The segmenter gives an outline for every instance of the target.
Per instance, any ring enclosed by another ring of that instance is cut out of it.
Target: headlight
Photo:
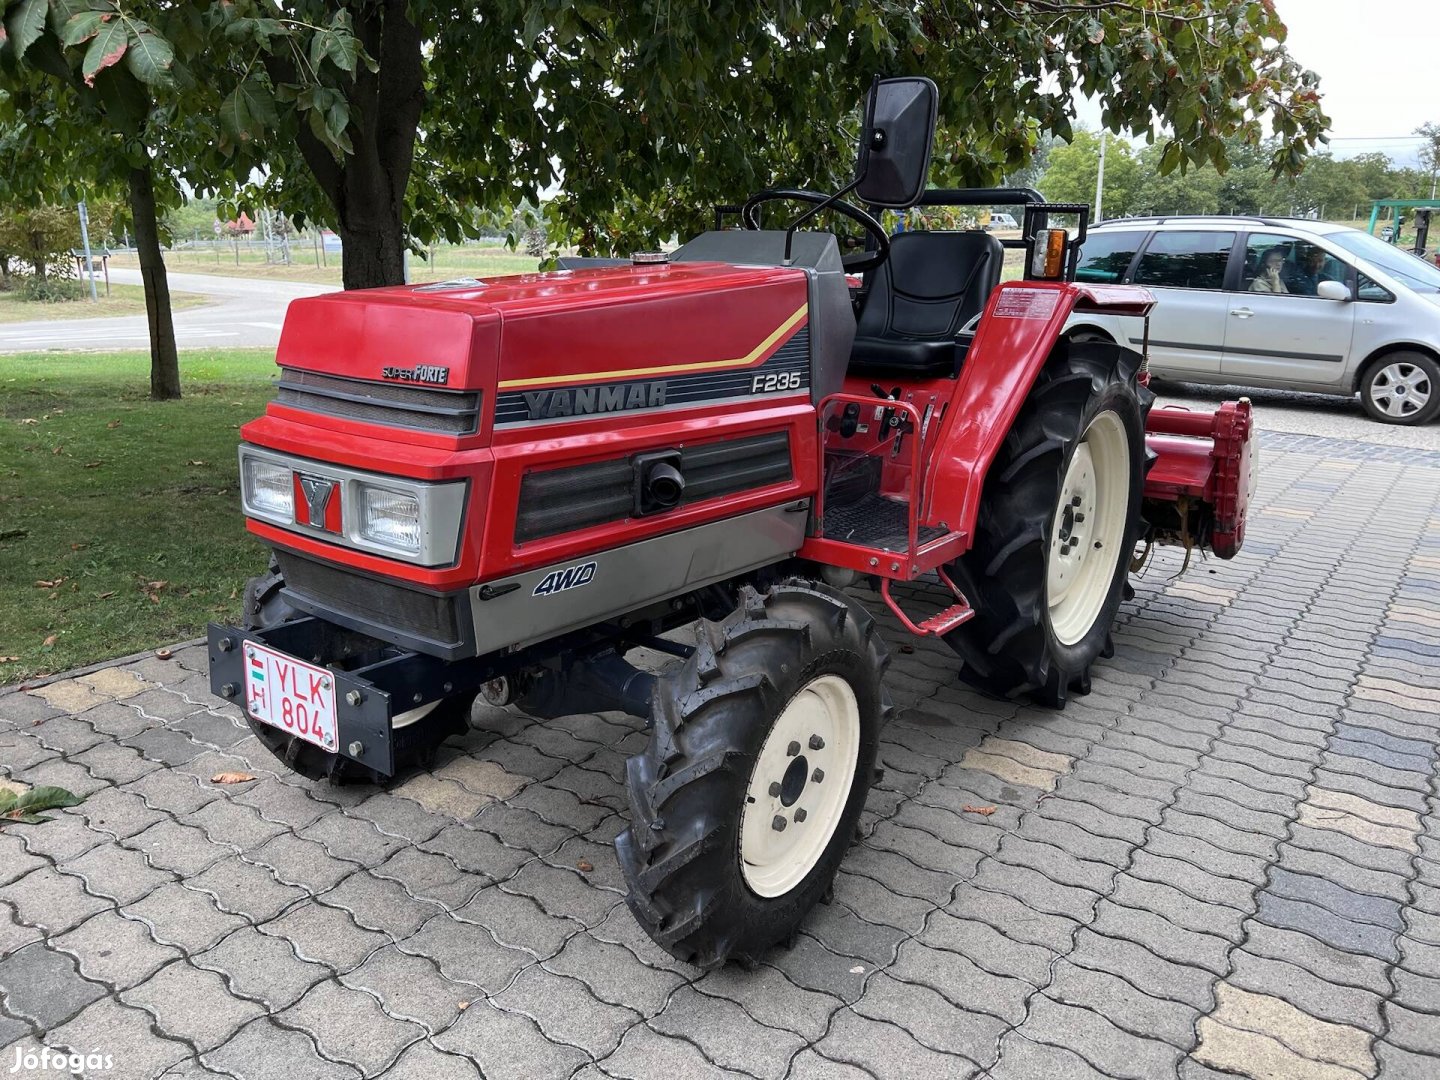
[[[421,515],[419,501],[414,496],[361,483],[359,535],[373,543],[400,551],[418,553],[421,548]]]
[[[245,504],[253,510],[281,515],[287,519],[293,519],[294,504],[292,470],[287,467],[252,457],[246,457],[244,461],[243,480],[243,496]]]

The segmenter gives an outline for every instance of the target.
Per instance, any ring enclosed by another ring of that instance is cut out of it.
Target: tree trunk
[[[336,227],[342,241],[342,281],[345,289],[369,288],[403,283],[405,239],[399,215],[390,216],[382,214],[353,226],[343,220]]]
[[[297,144],[318,184],[333,207],[336,232],[342,237],[342,280],[346,290],[404,283],[405,234],[405,195],[413,162],[416,134],[425,99],[422,47],[424,36],[411,17],[407,0],[383,0],[355,8],[354,32],[380,66],[375,73],[360,65],[346,94],[350,108],[349,134],[355,151],[338,162],[303,123],[297,132]],[[290,58],[282,54],[265,60],[276,80],[294,82],[295,75]]]
[[[181,397],[177,350],[167,276],[160,245],[152,171],[148,163],[142,167],[131,168],[129,175],[129,190],[132,218],[136,229],[135,240],[145,296],[151,348],[151,398],[157,400],[173,400]]]

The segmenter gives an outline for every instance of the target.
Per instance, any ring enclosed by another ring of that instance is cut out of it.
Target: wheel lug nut
[[[1086,520],[1084,512],[1078,512],[1074,515],[1074,519],[1076,523],[1082,523]]]
[[[772,824],[772,828],[778,832],[783,831],[788,825],[787,819],[780,815],[776,815],[773,819]]]
[[[805,810],[802,808],[796,810],[794,817],[795,823],[802,823],[806,820],[807,814]]]
[[[781,784],[778,782],[772,782],[770,785],[768,790],[771,797],[778,797],[781,793]]]
[[[1071,502],[1071,506],[1078,507],[1082,505],[1082,496],[1077,495],[1072,498]]]
[[[801,748],[798,741],[791,741],[787,748],[787,756],[793,757],[799,754]]]
[[[812,734],[809,740],[809,748],[815,752],[824,748],[825,744],[824,740],[817,734]]]
[[[824,773],[822,769],[817,768],[812,772],[811,780],[816,783],[822,782],[824,778]]]

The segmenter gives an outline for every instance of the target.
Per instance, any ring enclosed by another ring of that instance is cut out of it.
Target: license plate
[[[330,671],[301,661],[263,645],[247,642],[245,646],[246,709],[256,719],[329,751],[335,751],[337,744],[334,679]]]

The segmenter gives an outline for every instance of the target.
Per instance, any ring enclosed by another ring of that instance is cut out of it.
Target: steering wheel
[[[842,200],[829,201],[831,196],[805,189],[777,188],[760,191],[747,200],[741,210],[742,221],[747,229],[756,230],[760,228],[757,211],[762,203],[774,201],[797,201],[816,205],[829,202],[825,210],[832,210],[858,223],[876,243],[876,250],[843,256],[842,265],[847,273],[863,273],[879,266],[889,257],[890,238],[879,221],[865,210]]]

